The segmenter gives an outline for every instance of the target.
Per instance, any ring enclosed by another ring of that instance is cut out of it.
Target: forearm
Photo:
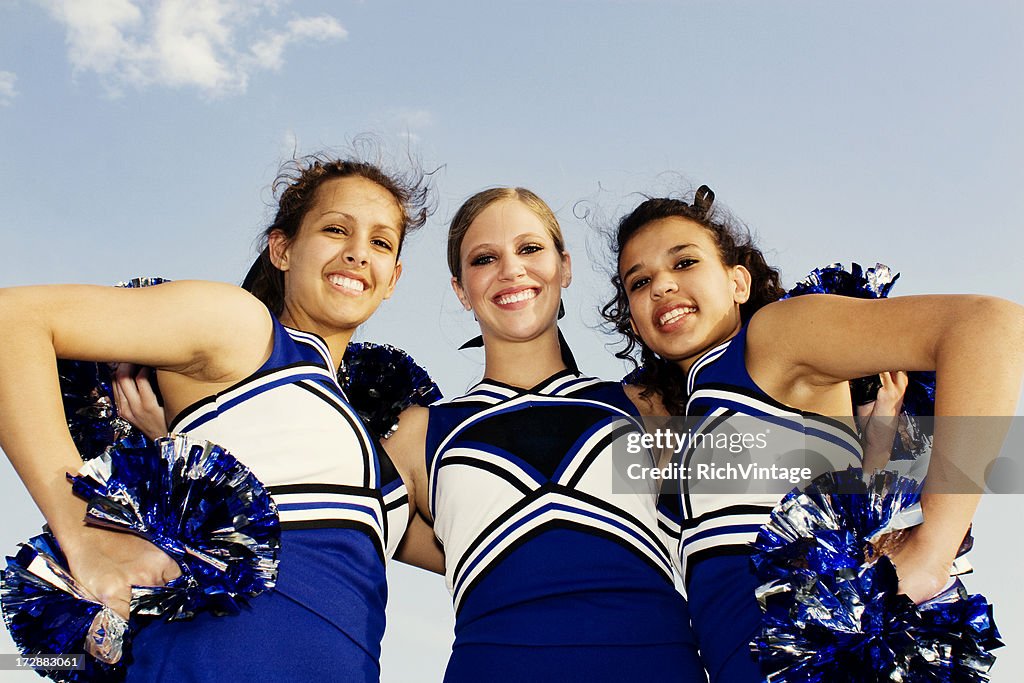
[[[920,534],[952,558],[969,526],[985,485],[989,467],[999,453],[1017,403],[1024,371],[1024,308],[1005,301],[985,299],[962,316],[961,321],[937,342],[936,349],[936,419],[933,451],[922,501],[926,518]]]
[[[84,504],[72,495],[65,473],[78,471],[81,461],[67,428],[62,409],[52,336],[45,327],[28,312],[20,310],[17,303],[4,298],[0,312],[0,342],[5,351],[0,356],[0,446],[5,452],[54,532],[63,540],[82,526]]]

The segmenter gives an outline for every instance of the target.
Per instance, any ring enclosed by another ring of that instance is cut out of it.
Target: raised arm
[[[77,578],[123,615],[127,613],[127,587],[131,584],[159,583],[177,574],[175,563],[146,542],[123,535],[84,526],[84,503],[73,496],[64,476],[82,465],[64,420],[56,368],[56,357],[101,361],[124,360],[168,370],[165,391],[175,402],[194,400],[222,382],[241,377],[258,367],[269,346],[270,320],[263,305],[237,288],[213,283],[180,282],[142,289],[78,286],[48,286],[0,290],[0,342],[5,350],[0,356],[0,446],[8,456],[62,546]]]
[[[901,590],[920,602],[940,590],[978,503],[987,466],[997,454],[1008,425],[967,421],[956,417],[1008,416],[1014,414],[1024,374],[1024,308],[1008,301],[983,296],[924,296],[872,301],[818,296],[801,298],[770,305],[753,317],[748,332],[748,367],[758,367],[756,381],[791,396],[811,397],[840,381],[897,368],[936,371],[936,424],[934,446],[922,500],[926,520],[893,559],[900,570]]]

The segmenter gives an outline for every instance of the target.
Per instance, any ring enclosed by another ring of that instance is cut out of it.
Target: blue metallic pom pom
[[[893,273],[889,267],[883,264],[864,270],[858,263],[852,263],[850,272],[839,263],[834,263],[814,270],[792,288],[782,299],[809,294],[831,294],[859,298],[875,299],[887,297],[891,289],[899,277],[899,273]]]
[[[38,673],[57,681],[120,681],[124,679],[128,643],[126,623],[78,584],[69,574],[67,562],[54,537],[46,532],[21,545],[15,557],[7,556],[7,567],[0,576],[0,603],[5,621],[15,643],[23,656],[85,653],[82,669],[69,671],[37,669]]]
[[[398,417],[401,412],[412,405],[427,406],[443,397],[441,392],[426,370],[420,366],[405,352],[393,346],[365,342],[349,344],[344,355],[339,380],[350,402],[370,430],[380,437],[388,438],[398,426]]]
[[[850,272],[839,263],[834,263],[813,271],[784,295],[782,300],[808,294],[829,294],[867,299],[887,298],[899,275],[882,263],[865,270],[857,263],[852,263]],[[904,396],[899,429],[894,441],[891,458],[895,460],[913,460],[930,451],[932,443],[935,390],[935,372],[908,372],[909,383]],[[851,388],[855,404],[863,404],[874,400],[881,385],[877,375],[851,380]]]
[[[992,617],[992,608],[982,595],[969,596],[959,579],[938,596],[916,607],[908,597],[897,594],[898,582],[894,567],[881,552],[898,544],[902,533],[922,520],[917,482],[890,472],[877,472],[866,482],[859,468],[820,476],[803,491],[793,491],[778,504],[756,540],[753,561],[759,579],[765,583],[756,592],[764,614],[762,628],[750,647],[759,657],[763,673],[772,683],[900,681],[907,683],[989,680],[987,674],[995,659],[990,651],[1002,645]]]
[[[163,587],[141,587],[133,589],[132,615],[160,615],[169,620],[189,618],[202,609],[219,615],[236,613],[247,603],[247,596],[254,596],[275,586],[280,538],[279,514],[271,497],[252,473],[221,447],[181,435],[158,439],[155,445],[140,448],[118,447],[84,465],[76,477],[70,477],[76,494],[88,501],[87,522],[136,534],[152,542],[178,561],[183,575]]]
[[[112,379],[109,367],[102,363],[67,360],[57,360],[59,382],[65,416],[73,440],[82,458],[87,461],[100,456],[117,443],[125,440],[139,447],[150,443],[146,437],[129,423],[117,415],[111,385]]]
[[[171,280],[160,277],[146,276],[148,277],[137,277],[124,281],[119,282],[115,286],[123,288],[140,288],[171,282]]]

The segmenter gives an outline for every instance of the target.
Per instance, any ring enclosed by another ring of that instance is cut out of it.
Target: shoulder
[[[167,317],[167,326],[187,330],[204,367],[202,374],[209,379],[220,380],[226,378],[246,376],[266,360],[272,347],[274,325],[272,315],[263,303],[241,288],[224,283],[199,281],[179,281],[134,291],[149,294]]]
[[[411,406],[400,413],[398,420],[398,427],[392,435],[383,441],[387,450],[394,460],[404,463],[411,463],[418,459],[414,456],[418,453],[422,453],[429,416],[429,408],[418,406]]]

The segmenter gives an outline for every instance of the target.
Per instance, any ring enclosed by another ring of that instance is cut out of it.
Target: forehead
[[[306,219],[316,220],[338,214],[346,214],[361,222],[369,224],[388,226],[401,231],[402,219],[402,211],[396,198],[381,185],[360,176],[350,176],[341,178],[333,178],[323,182],[317,190]]]
[[[675,248],[681,245],[691,245],[695,248],[704,252],[717,253],[717,246],[710,231],[690,219],[673,216],[652,221],[641,228],[629,238],[620,253],[619,264],[620,273],[639,265],[647,264],[673,255]]]
[[[518,200],[512,199],[504,199],[492,204],[482,211],[471,223],[463,240],[462,251],[467,251],[480,244],[499,244],[514,240],[524,234],[536,235],[553,242],[548,226],[535,212]]]

